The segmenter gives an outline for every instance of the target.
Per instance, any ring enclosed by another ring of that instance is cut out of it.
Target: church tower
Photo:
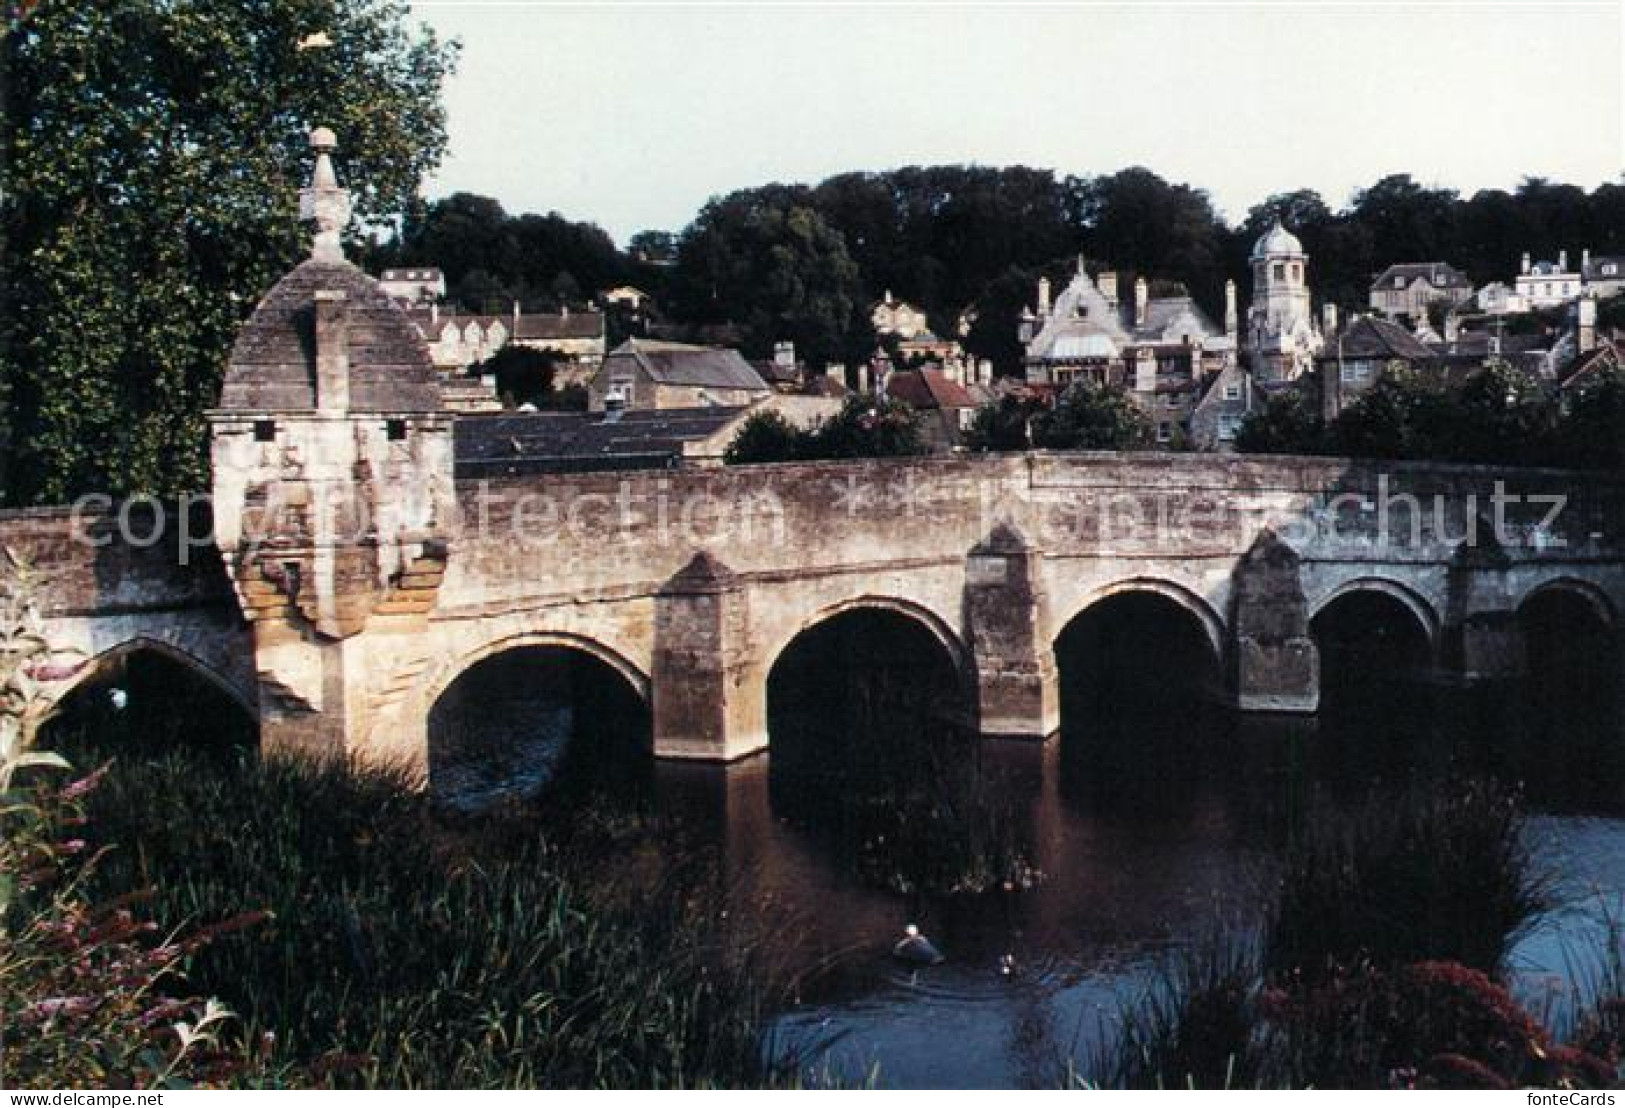
[[[1253,279],[1253,298],[1249,309],[1247,333],[1252,372],[1262,381],[1290,380],[1309,370],[1315,353],[1320,349],[1321,338],[1314,324],[1307,272],[1308,258],[1299,239],[1276,220],[1272,228],[1256,241],[1250,257]]]

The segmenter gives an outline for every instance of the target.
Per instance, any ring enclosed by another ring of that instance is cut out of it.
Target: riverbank
[[[214,1074],[227,1083],[404,1087],[669,1087],[757,1085],[773,1081],[759,1050],[760,1017],[770,998],[773,969],[755,956],[761,944],[720,923],[716,876],[681,845],[678,829],[634,808],[606,817],[587,797],[559,798],[567,819],[493,811],[476,822],[448,823],[398,773],[345,766],[177,751],[151,758],[116,758],[90,782],[38,792],[47,812],[33,857],[54,859],[59,871],[10,905],[9,932],[24,937],[34,916],[37,958],[7,963],[8,984],[48,992],[63,982],[40,967],[64,953],[62,935],[105,929],[105,921],[133,913],[132,948],[185,946],[153,996],[213,998],[236,1016],[219,1024]],[[73,1040],[87,1029],[70,1004],[43,1011],[41,994],[7,1012],[8,1031]],[[76,1074],[49,1068],[55,1055],[44,1046],[33,1056],[42,1069],[9,1075],[17,1085],[62,1087]],[[176,1044],[162,1033],[168,1016],[136,1004],[130,1014],[162,1054]],[[107,1084],[176,1078],[131,1059],[132,1071],[104,1073]]]

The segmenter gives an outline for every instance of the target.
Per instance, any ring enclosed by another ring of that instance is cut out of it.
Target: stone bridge
[[[300,205],[318,227],[311,254],[271,289],[238,334],[211,423],[213,487],[208,507],[99,503],[87,509],[0,513],[0,541],[38,568],[40,608],[59,643],[103,660],[146,649],[185,663],[257,716],[263,746],[431,763],[430,714],[461,673],[509,651],[545,644],[598,660],[645,702],[655,756],[728,762],[769,748],[769,677],[797,636],[849,611],[879,609],[926,632],[951,658],[961,694],[951,708],[985,736],[1046,738],[1061,722],[1056,641],[1081,614],[1125,594],[1153,596],[1206,643],[1214,693],[1242,712],[1314,712],[1322,678],[1316,618],[1353,597],[1378,597],[1410,623],[1433,679],[1462,682],[1517,677],[1525,661],[1523,613],[1535,602],[1615,642],[1625,591],[1625,482],[1605,476],[1321,459],[1155,454],[1014,454],[831,464],[520,475],[493,482],[458,478],[458,444],[482,425],[446,411],[430,352],[404,312],[341,252],[350,203],[332,167],[333,134],[315,131],[316,166]],[[524,442],[513,435],[511,472],[523,473]]]
[[[1556,472],[1294,458],[1038,453],[911,460],[580,474],[452,483],[431,538],[395,536],[402,552],[386,575],[345,571],[349,539],[289,542],[284,523],[251,544],[217,503],[225,559],[200,526],[149,505],[100,512],[42,511],[0,514],[0,540],[39,567],[43,611],[59,640],[100,658],[146,648],[183,660],[257,714],[266,748],[357,752],[427,765],[429,712],[454,679],[480,661],[522,646],[551,645],[586,653],[616,671],[649,706],[656,757],[729,761],[768,749],[768,675],[795,637],[846,610],[881,609],[918,624],[938,640],[958,667],[968,722],[986,736],[1045,739],[1059,727],[1056,640],[1073,619],[1109,597],[1140,592],[1161,597],[1204,635],[1223,681],[1215,692],[1241,712],[1314,712],[1320,689],[1314,617],[1350,594],[1380,594],[1408,614],[1427,641],[1433,676],[1461,682],[1517,676],[1524,662],[1520,611],[1535,597],[1561,591],[1611,629],[1625,600],[1625,481]],[[359,546],[377,548],[381,526],[372,522]],[[304,495],[285,496],[312,517]]]

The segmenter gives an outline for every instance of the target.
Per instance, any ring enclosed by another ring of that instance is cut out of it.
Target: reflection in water
[[[437,799],[454,808],[472,810],[502,798],[535,796],[550,785],[633,784],[647,771],[650,727],[647,707],[625,678],[604,662],[581,651],[559,646],[529,646],[512,649],[481,661],[458,676],[433,705],[428,721],[430,786]]]
[[[1532,824],[1539,852],[1559,864],[1578,907],[1524,940],[1516,959],[1526,994],[1566,979],[1565,943],[1598,935],[1594,887],[1625,891],[1625,821],[1615,819],[1622,797],[1612,635],[1557,597],[1520,613],[1530,642],[1530,680],[1469,692],[1439,679],[1426,634],[1408,607],[1383,594],[1353,593],[1326,606],[1312,628],[1322,654],[1324,703],[1319,719],[1237,720],[1216,702],[1222,676],[1201,622],[1165,596],[1114,596],[1083,613],[1057,640],[1064,731],[1051,744],[993,743],[966,735],[957,661],[926,627],[896,612],[847,611],[804,633],[783,653],[769,681],[771,756],[733,767],[657,766],[656,800],[690,829],[679,852],[714,859],[714,884],[743,936],[774,935],[775,960],[794,974],[798,1003],[773,1024],[767,1049],[808,1064],[811,1079],[949,1088],[1056,1084],[1115,1016],[1120,998],[1144,985],[1167,952],[1258,916],[1269,894],[1277,852],[1318,796],[1349,804],[1424,780],[1486,772],[1526,784],[1531,800],[1553,814],[1579,808],[1608,818],[1541,817]],[[578,732],[565,749],[598,739],[598,720],[629,719],[625,733],[646,742],[648,717],[619,676],[557,653],[509,659],[458,691],[461,718],[441,717],[438,733],[449,738],[476,718],[483,747],[459,747],[473,759]],[[949,955],[947,965],[919,971],[890,960],[891,944],[914,921]],[[1018,860],[1043,874],[1031,887],[1010,878]]]

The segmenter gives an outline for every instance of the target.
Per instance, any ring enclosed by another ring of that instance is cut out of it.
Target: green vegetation
[[[736,934],[724,948],[710,908],[718,891],[704,865],[672,866],[672,858],[705,856],[672,848],[681,831],[640,816],[593,816],[608,806],[571,805],[572,820],[550,825],[509,813],[463,827],[442,822],[404,775],[376,769],[176,751],[156,759],[116,759],[94,788],[83,787],[87,866],[65,863],[63,876],[11,906],[12,934],[54,933],[52,896],[69,895],[91,921],[108,914],[87,905],[110,905],[142,950],[166,949],[139,922],[204,928],[207,942],[188,943],[160,969],[177,972],[187,995],[212,996],[239,1018],[222,1026],[218,1047],[234,1064],[219,1070],[220,1081],[403,1087],[680,1086],[765,1082],[757,1047],[764,967],[752,965]],[[8,993],[23,996],[23,1027],[5,1027],[8,1042],[40,1030],[29,1003],[51,995],[59,976],[3,963]],[[25,1084],[71,1084],[60,1055],[37,1052],[15,1078]],[[144,1034],[134,1006],[94,1016],[116,1038]],[[67,1017],[44,1028],[71,1037],[86,1030]],[[31,964],[50,966],[52,949],[36,945]]]
[[[908,456],[924,454],[926,450],[913,409],[904,402],[893,400],[878,402],[873,398],[855,394],[849,396],[838,413],[808,429],[797,428],[777,412],[760,412],[748,418],[725,453],[725,462],[730,465],[804,460],[822,460]]]
[[[1440,385],[1413,372],[1392,369],[1329,423],[1319,417],[1317,392],[1313,388],[1278,393],[1244,422],[1236,441],[1238,450],[1251,453],[1325,454],[1354,457],[1428,459],[1488,464],[1617,467],[1621,464],[1620,442],[1625,441],[1625,375],[1614,369],[1599,371],[1562,401],[1550,395],[1526,375],[1504,364],[1494,363],[1457,385]]]
[[[446,148],[440,89],[456,53],[408,21],[405,5],[389,0],[110,0],[93,4],[43,0],[6,6],[0,65],[6,75],[6,110],[0,138],[0,221],[4,228],[4,311],[0,317],[0,446],[10,443],[0,490],[8,504],[63,502],[85,492],[174,494],[207,487],[204,411],[216,404],[226,356],[241,320],[303,253],[295,193],[309,173],[308,129],[329,126],[341,144],[341,171],[352,191],[360,228],[401,214]],[[332,45],[307,45],[319,33]]]
[[[1152,423],[1142,407],[1124,389],[1083,379],[1069,386],[1050,408],[1037,400],[1006,396],[977,410],[967,437],[967,447],[974,451],[999,451],[1035,448],[1063,450],[1124,450],[1148,446],[1152,441]]]
[[[1516,937],[1550,909],[1545,881],[1523,844],[1522,817],[1515,797],[1491,785],[1471,783],[1440,792],[1377,798],[1350,812],[1323,807],[1310,811],[1282,866],[1279,890],[1261,933],[1220,932],[1207,943],[1173,957],[1151,989],[1123,1009],[1119,1030],[1093,1056],[1090,1076],[1101,1084],[1132,1087],[1514,1088],[1523,1086],[1612,1087],[1621,1044],[1617,998],[1621,996],[1617,934],[1571,1037],[1575,1045],[1563,1045],[1513,999],[1504,983],[1507,956]]]

